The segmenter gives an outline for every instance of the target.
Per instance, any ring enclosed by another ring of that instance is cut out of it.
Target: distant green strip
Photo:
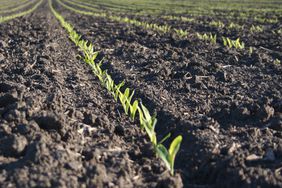
[[[19,17],[32,13],[34,11],[42,4],[43,0],[40,0],[35,6],[28,10],[23,12],[11,15],[10,16],[0,17],[0,23],[2,23],[16,18]]]
[[[33,0],[35,1],[30,1],[26,3],[15,7],[11,9],[7,9],[2,11],[0,9],[0,14],[3,14],[15,12],[21,9],[25,9],[23,8],[27,7],[32,4],[36,2],[38,0]]]
[[[1,11],[13,8],[13,7],[21,5],[26,3],[30,1],[31,0],[21,0],[23,1],[18,1],[12,2],[8,1],[7,3],[3,4],[0,3],[0,11]]]

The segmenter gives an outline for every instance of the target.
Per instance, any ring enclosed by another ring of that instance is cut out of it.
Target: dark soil
[[[159,121],[157,127],[159,138],[171,131],[174,137],[181,133],[184,139],[181,150],[176,160],[176,169],[181,175],[185,187],[203,186],[208,187],[278,187],[282,186],[281,168],[282,164],[281,158],[282,154],[282,113],[281,109],[282,101],[281,95],[282,87],[282,66],[273,64],[275,58],[281,59],[281,53],[258,46],[254,53],[250,55],[245,51],[230,50],[219,45],[210,45],[193,38],[182,40],[171,34],[164,34],[112,21],[102,18],[76,15],[58,6],[57,8],[78,31],[87,39],[93,42],[97,50],[101,50],[100,58],[105,57],[106,59],[104,66],[117,81],[125,79],[129,87],[136,89],[137,94],[150,109],[154,109],[158,114]]]
[[[46,1],[42,7],[32,14],[1,25],[0,30],[0,150],[0,187],[135,187],[182,187],[182,182],[178,173],[176,177],[171,177],[161,162],[155,156],[146,137],[141,132],[137,125],[131,122],[125,117],[120,115],[121,108],[101,86],[87,66],[76,58],[78,51],[68,39],[69,38],[51,13]]]
[[[158,115],[157,133],[160,139],[170,131],[173,137],[181,134],[184,139],[179,153],[176,159],[176,176],[171,177],[160,160],[155,157],[147,138],[138,127],[138,124],[130,122],[122,112],[121,108],[101,86],[88,67],[76,56],[80,53],[69,40],[65,32],[53,16],[46,2],[37,11],[30,15],[0,25],[0,187],[191,187],[282,187],[282,71],[281,64],[272,64],[275,58],[282,60],[279,52],[258,47],[251,56],[246,52],[227,49],[222,46],[207,44],[195,38],[181,39],[172,34],[164,34],[100,18],[77,15],[64,9],[56,4],[55,8],[87,39],[95,43],[95,49],[101,51],[99,58],[105,58],[104,68],[108,69],[116,82],[125,80],[128,86],[136,90],[136,94],[151,111],[156,111]]]

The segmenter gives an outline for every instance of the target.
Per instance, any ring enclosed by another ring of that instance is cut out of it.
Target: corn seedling
[[[213,44],[216,44],[217,37],[216,34],[214,35],[213,36],[210,32],[209,34],[203,33],[205,34],[196,33],[196,35],[200,40],[209,41]]]
[[[250,32],[253,33],[258,33],[263,31],[263,27],[260,26],[256,26],[252,25],[251,29],[250,27]]]
[[[131,105],[129,106],[130,108],[130,117],[132,121],[134,121],[136,114],[137,111],[139,107],[139,104],[138,100],[135,100],[132,105],[128,102],[130,101],[127,102]]]
[[[167,150],[165,146],[161,144],[158,144],[156,150],[157,150],[157,154],[165,163],[166,167],[170,170],[171,174],[174,174],[174,163],[176,155],[178,152],[179,151],[182,140],[182,136],[177,136],[172,142],[169,148],[169,150]]]
[[[185,30],[179,29],[174,29],[174,30],[179,37],[183,38],[187,36],[188,34],[189,33]]]
[[[122,105],[124,109],[125,114],[128,115],[128,111],[131,104],[131,101],[134,94],[134,91],[132,91],[131,95],[130,93],[130,89],[128,88],[126,88],[124,92],[125,93],[119,92],[119,98]]]
[[[228,28],[229,29],[242,30],[243,28],[244,27],[240,25],[232,22],[228,25],[227,29]]]
[[[108,90],[111,94],[114,89],[114,82],[110,75],[107,74],[106,77],[105,86],[107,90]]]
[[[195,19],[194,18],[182,17],[181,15],[180,20],[187,22],[193,22]]]
[[[263,18],[255,16],[254,19],[254,21],[258,22],[262,24],[266,23],[273,24],[277,23],[280,21],[276,18],[267,18],[261,17]]]
[[[239,38],[235,40],[233,40],[227,37],[222,37],[223,43],[223,45],[229,47],[227,48],[231,48],[233,47],[237,49],[244,49],[245,47],[244,43],[242,41],[241,43]]]
[[[155,128],[157,121],[156,114],[151,116],[148,109],[141,103],[141,108],[137,99],[131,104],[132,99],[135,91],[130,92],[130,88],[126,88],[124,92],[121,92],[120,89],[124,86],[124,82],[122,82],[117,85],[115,85],[114,81],[111,77],[107,72],[107,70],[102,70],[101,66],[103,61],[102,59],[99,63],[94,62],[99,52],[94,52],[94,46],[90,43],[88,41],[82,40],[80,35],[76,33],[76,32],[72,26],[64,20],[64,18],[53,8],[51,0],[49,0],[49,6],[54,16],[58,19],[62,26],[68,33],[70,38],[74,43],[83,53],[82,59],[92,68],[93,72],[99,79],[102,84],[114,97],[116,101],[119,99],[123,107],[126,114],[129,114],[132,121],[134,120],[137,112],[139,113],[139,122],[142,130],[145,130],[155,150],[157,156],[161,158],[172,175],[174,174],[174,165],[175,157],[179,149],[182,140],[181,136],[176,137],[172,142],[168,150],[162,144],[170,135],[165,137],[158,145],[156,134],[155,132]],[[162,29],[166,30],[169,28],[165,27]]]
[[[117,102],[119,96],[120,90],[120,88],[124,86],[125,82],[123,80],[122,82],[116,85],[114,85],[114,89],[112,94],[113,94],[115,101]]]
[[[213,27],[221,28],[225,27],[224,23],[220,21],[213,21],[208,24],[211,26],[215,26]]]
[[[282,62],[278,59],[276,59],[272,62],[276,65],[280,65],[281,63]]]
[[[139,117],[142,130],[143,129],[145,129],[146,132],[149,137],[150,141],[151,141],[154,147],[157,146],[157,140],[155,131],[155,127],[157,122],[156,114],[155,113],[152,117],[150,114],[147,108],[141,103],[141,108],[138,108],[139,113]]]

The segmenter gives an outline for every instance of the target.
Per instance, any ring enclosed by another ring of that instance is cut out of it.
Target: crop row
[[[116,85],[112,78],[107,72],[107,70],[102,70],[101,66],[103,62],[103,60],[97,63],[95,62],[98,52],[95,52],[93,47],[94,45],[89,42],[85,40],[81,39],[81,35],[77,34],[73,26],[66,22],[65,20],[54,8],[51,0],[49,0],[49,5],[53,13],[58,20],[68,33],[70,38],[74,43],[83,53],[82,60],[90,66],[94,74],[95,74],[102,84],[114,98],[115,100],[120,102],[124,110],[125,114],[129,116],[133,122],[138,112],[139,118],[139,123],[142,130],[145,130],[153,146],[157,156],[161,158],[172,175],[174,174],[174,165],[175,157],[180,148],[180,145],[182,141],[182,136],[178,136],[173,140],[168,150],[162,143],[170,137],[170,133],[166,136],[160,141],[157,140],[155,129],[157,123],[157,119],[156,114],[152,115],[150,114],[148,109],[142,104],[141,100],[137,100],[131,101],[134,97],[134,92],[128,88],[124,88],[124,81]]]
[[[22,12],[13,14],[8,16],[0,17],[0,23],[14,19],[18,17],[24,16],[24,15],[32,13],[34,11],[42,4],[43,0],[41,0],[34,5],[34,6],[27,10]]]
[[[221,11],[218,9],[215,11],[200,7],[188,7],[186,12],[182,12],[181,15],[186,14],[184,15],[189,15],[195,17],[207,16],[216,17],[220,16],[222,18],[235,21],[242,21],[246,22],[248,20],[252,19],[259,24],[273,24],[279,22],[278,18],[281,13],[278,12],[276,13],[277,9],[268,9],[264,12],[260,9],[259,15],[256,9],[252,9],[246,12],[241,11],[231,12],[225,9]],[[115,3],[111,2],[108,6],[102,6],[108,2],[101,2],[84,0],[80,1],[74,0],[67,0],[74,3],[78,3],[92,8],[97,12],[114,12],[115,14],[119,13],[120,14],[125,13],[135,15],[150,15],[163,16],[165,13],[165,16],[171,16],[177,14],[178,9],[183,7],[177,7],[177,10],[173,11],[167,12],[160,8],[159,4],[155,5],[149,2],[143,6],[139,6],[133,5],[131,8],[128,4],[123,6],[121,2]],[[272,17],[269,17],[269,12],[272,12]],[[148,11],[152,8],[152,12]],[[176,6],[175,4],[170,6]],[[105,9],[101,9],[101,5],[103,8]],[[274,15],[275,12],[277,15]],[[140,3],[138,0],[138,4]],[[125,9],[128,8],[129,10]],[[220,14],[217,13],[220,12]],[[163,7],[166,8],[168,7]]]
[[[230,39],[232,38],[222,36],[217,38],[216,34],[206,33],[198,33],[196,32],[191,34],[187,31],[185,30],[172,28],[172,27],[166,24],[164,25],[160,25],[152,23],[149,23],[133,19],[131,19],[127,17],[123,17],[111,14],[102,13],[94,12],[94,9],[90,12],[75,8],[64,3],[60,0],[58,0],[58,3],[62,5],[64,7],[79,14],[81,14],[98,17],[102,17],[115,21],[123,23],[131,24],[136,26],[140,26],[146,29],[150,29],[165,33],[169,32],[174,33],[180,37],[181,37],[185,38],[189,36],[193,36],[201,40],[208,42],[212,44],[219,44],[227,48],[234,48],[238,50],[243,51],[248,54],[251,55],[256,49],[255,47],[249,46],[247,47],[244,42],[241,41],[240,38]],[[80,4],[75,4],[72,2],[74,6],[75,5],[83,9],[86,9],[91,10],[91,8]],[[279,35],[279,31],[274,31],[278,33]],[[258,27],[254,29],[258,30]],[[70,1],[68,0],[63,0],[66,1]]]
[[[114,15],[108,15],[105,13],[98,13],[93,10],[89,7],[76,3],[71,2],[73,5],[92,11],[90,12],[86,11],[77,9],[70,6],[64,3],[60,0],[56,1],[65,8],[69,10],[73,11],[79,14],[94,16],[98,17],[102,17],[110,19],[110,20],[129,24],[137,26],[140,26],[146,29],[150,29],[165,33],[172,32],[173,32],[177,35],[182,38],[187,37],[189,33],[185,30],[172,28],[172,27],[166,24],[164,25],[160,25],[153,23],[149,23],[141,21],[139,21],[135,19],[131,19],[127,17],[123,17]],[[195,36],[199,39],[211,42],[211,43],[215,44],[218,42],[216,36],[216,35],[206,33],[202,34],[200,34],[196,33]],[[221,44],[228,47],[234,47],[237,49],[244,49],[242,48],[237,48],[238,45],[234,46],[225,45],[225,42]],[[240,46],[244,48],[243,42],[240,42]],[[236,39],[237,42],[241,39]],[[70,1],[67,0],[63,0],[68,2]],[[228,37],[223,37],[226,38]]]
[[[38,0],[32,0],[30,1],[25,2],[27,3],[21,4],[19,5],[9,9],[1,10],[0,9],[0,14],[4,14],[9,13],[16,12],[29,6],[36,2]]]
[[[249,15],[245,15],[244,20],[241,16],[245,14],[240,12],[240,16],[232,15],[224,15],[224,19],[228,19],[228,23],[223,23],[222,21],[218,20],[214,20],[210,22],[204,22],[201,17],[193,17],[165,15],[161,15],[160,17],[164,19],[171,20],[175,20],[185,22],[190,22],[198,24],[208,25],[219,29],[225,29],[240,32],[244,32],[248,31],[252,34],[263,32],[265,30],[265,26],[264,25],[260,25],[260,23],[269,23],[273,24],[278,22],[278,18],[271,18],[263,16],[261,17],[256,16],[251,19],[258,22],[257,24],[253,23],[253,25],[247,25],[245,24],[247,20],[252,18]],[[96,13],[107,14],[108,14],[112,15],[114,11],[114,15],[118,15],[117,12],[119,12],[114,10],[111,12],[99,9],[95,3],[84,3],[88,1],[78,1],[80,2],[73,0],[64,0],[66,3],[74,5],[87,10],[90,10]],[[281,29],[278,28],[271,31],[274,34],[281,34]],[[240,17],[242,19],[240,22],[244,21],[245,23],[244,24],[240,23],[236,23]],[[134,15],[136,15],[135,13],[134,11]],[[231,21],[234,20],[236,21]]]
[[[249,30],[252,33],[256,33],[263,32],[265,28],[263,27],[265,26],[255,25],[251,25],[248,29],[246,25],[242,24],[238,24],[234,22],[231,21],[230,23],[226,24],[219,20],[220,21],[214,21],[208,22],[208,25],[212,27],[215,27],[219,29],[223,29],[223,28],[231,30],[242,31],[245,29]],[[166,16],[162,16],[162,18],[170,20],[177,20],[177,21],[193,23],[204,24],[204,22],[200,20],[196,20],[195,18],[191,18],[182,16],[170,16],[164,15]]]
[[[246,20],[252,17],[256,21],[260,23],[276,23],[279,21],[277,16],[281,13],[282,9],[272,8],[256,9],[258,8],[244,8],[238,12],[239,8],[230,8],[230,1],[227,7],[223,7],[221,8],[217,6],[216,9],[212,8],[214,3],[213,4],[206,2],[206,4],[199,4],[199,6],[196,6],[194,1],[192,5],[188,2],[183,3],[182,5],[178,5],[176,2],[170,3],[166,6],[167,2],[163,2],[158,1],[142,3],[142,1],[135,2],[133,3],[129,1],[123,2],[125,1],[112,2],[103,1],[83,0],[79,2],[85,5],[95,7],[99,11],[101,10],[101,6],[105,10],[122,13],[132,13],[141,15],[150,14],[160,15],[167,14],[186,14],[194,16],[203,16],[201,15],[210,16],[219,16],[230,19],[234,18]],[[270,12],[272,14],[271,18],[266,18],[266,15],[270,16],[269,15]],[[74,2],[78,2],[77,0],[71,0]],[[224,4],[221,1],[220,5]],[[238,4],[238,2],[235,3]]]
[[[186,15],[187,15],[195,17],[201,17],[206,16],[215,17],[219,17],[219,18],[235,22],[246,22],[250,20],[258,24],[275,24],[279,22],[279,16],[278,18],[279,13],[277,13],[277,16],[274,15],[268,19],[266,15],[257,15],[258,13],[255,14],[243,13],[234,12],[234,13],[231,12],[219,14],[215,12],[199,12],[195,11],[195,12],[190,11],[185,14]],[[165,16],[169,16],[171,15],[167,15]]]
[[[28,0],[21,0],[17,1],[6,1],[0,2],[0,11],[12,8],[18,6],[19,6],[28,2],[30,1]]]
[[[262,13],[271,11],[272,10],[277,7],[274,5],[270,3],[268,7],[265,6],[265,3],[261,4],[257,2],[252,1],[254,2],[249,1],[250,8],[241,2],[237,2],[233,3],[229,1],[227,3],[220,1],[222,2],[214,2],[210,3],[209,1],[200,1],[196,2],[186,1],[177,2],[170,0],[159,0],[154,1],[142,0],[131,2],[133,1],[125,0],[113,0],[109,1],[105,0],[81,0],[84,2],[89,2],[94,3],[100,6],[107,7],[129,7],[129,8],[134,10],[142,8],[144,11],[144,9],[148,9],[155,10],[153,9],[161,10],[165,10],[178,9],[178,11],[184,11],[189,9],[189,8],[193,10],[215,10],[219,11],[226,10],[230,11],[235,10],[241,9],[244,11],[250,11],[255,12],[259,9]]]
[[[256,25],[255,23],[252,25],[246,25],[241,23],[237,23],[237,21],[234,22],[232,18],[234,18],[238,19],[240,16],[224,15],[225,20],[228,16],[228,22],[231,22],[229,23],[224,23],[220,20],[216,21],[206,22],[202,21],[201,17],[195,18],[191,17],[164,15],[159,16],[164,19],[170,20],[174,20],[186,22],[192,22],[198,24],[208,25],[215,28],[222,29],[230,30],[240,32],[244,32],[248,31],[252,34],[263,32],[265,30],[265,26],[260,24]],[[96,7],[97,5],[94,3],[85,3],[85,0],[80,2],[73,0],[64,0],[64,3],[65,2],[72,5],[77,6],[83,9],[90,10],[96,13],[113,15],[114,11],[114,15],[118,15],[116,10],[114,10],[111,12],[102,10]],[[261,18],[256,16],[256,17],[252,18],[255,20],[259,19],[263,23],[275,23],[279,20],[276,18],[266,18],[265,16]],[[281,29],[275,29],[271,31],[274,34],[281,34]],[[180,35],[182,38],[184,35],[183,31]],[[251,18],[247,15],[246,20],[247,18]],[[240,11],[240,15],[242,14]],[[188,34],[187,30],[186,33]]]

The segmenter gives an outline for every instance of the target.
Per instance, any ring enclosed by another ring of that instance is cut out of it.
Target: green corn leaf
[[[169,133],[158,143],[161,144],[167,140],[171,135],[171,133]]]
[[[96,65],[97,73],[98,75],[102,77],[103,75],[103,70],[102,70],[100,65],[98,64]]]
[[[96,74],[96,75],[100,81],[101,82],[103,82],[103,76],[99,74]]]
[[[231,47],[233,46],[231,41],[228,37],[227,39],[228,47],[231,48],[233,48]]]
[[[122,82],[115,86],[114,91],[114,98],[116,102],[117,100],[120,92],[120,88],[124,86],[125,82],[123,80]]]
[[[222,37],[224,46],[227,46],[227,41],[225,37]]]
[[[126,98],[128,98],[130,93],[130,89],[128,88],[126,88],[124,94]]]
[[[144,115],[144,117],[146,120],[150,120],[151,118],[151,116],[147,108],[141,103],[141,107]]]
[[[154,114],[151,119],[150,122],[151,129],[155,130],[155,127],[157,123],[157,119],[156,116],[158,115]]]
[[[101,65],[102,67],[103,59],[97,64],[97,68],[98,66],[100,69]]]
[[[169,159],[169,154],[167,150],[162,144],[158,144],[156,148],[156,152],[158,156],[162,159],[165,164],[165,165],[171,172],[171,167]]]
[[[84,41],[83,44],[83,46],[81,48],[84,50],[82,51],[87,51],[88,41]]]
[[[125,99],[124,104],[124,110],[126,114],[127,116],[128,114],[128,112],[131,100],[129,96],[130,94],[130,89],[128,88],[127,87],[124,93],[124,101]],[[134,93],[135,92],[132,92],[132,97]]]
[[[109,92],[112,92],[113,90],[114,85],[114,81],[112,79],[110,75],[106,75],[106,87]]]
[[[145,126],[146,122],[145,124],[144,116],[143,112],[139,106],[138,109],[137,108],[139,114],[139,118],[141,129],[144,130]]]
[[[100,69],[102,71],[101,76],[102,79],[100,80],[103,86],[105,86],[107,79],[107,74],[108,76],[107,71],[108,70],[104,70]]]
[[[169,158],[171,169],[171,173],[173,176],[174,172],[174,165],[175,157],[180,148],[180,147],[182,140],[182,136],[177,136],[172,142],[169,149]]]
[[[139,105],[138,100],[135,100],[131,106],[130,104],[130,117],[132,121],[134,121],[136,113],[138,108],[138,103]]]
[[[125,108],[125,97],[123,93],[121,91],[119,94],[119,99],[125,111],[126,106]]]
[[[131,101],[135,92],[134,90],[129,97],[126,97],[126,111],[128,115],[128,110],[130,109],[131,105]]]
[[[144,126],[146,132],[150,139],[150,140],[155,147],[157,145],[157,141],[155,131],[148,126],[150,124],[145,123]]]
[[[236,41],[236,45],[239,46],[240,46],[240,38],[237,38]]]
[[[94,62],[97,57],[99,53],[100,52],[94,52],[91,58],[91,61]]]
[[[240,48],[243,49],[245,48],[245,44],[246,43],[242,42]]]

